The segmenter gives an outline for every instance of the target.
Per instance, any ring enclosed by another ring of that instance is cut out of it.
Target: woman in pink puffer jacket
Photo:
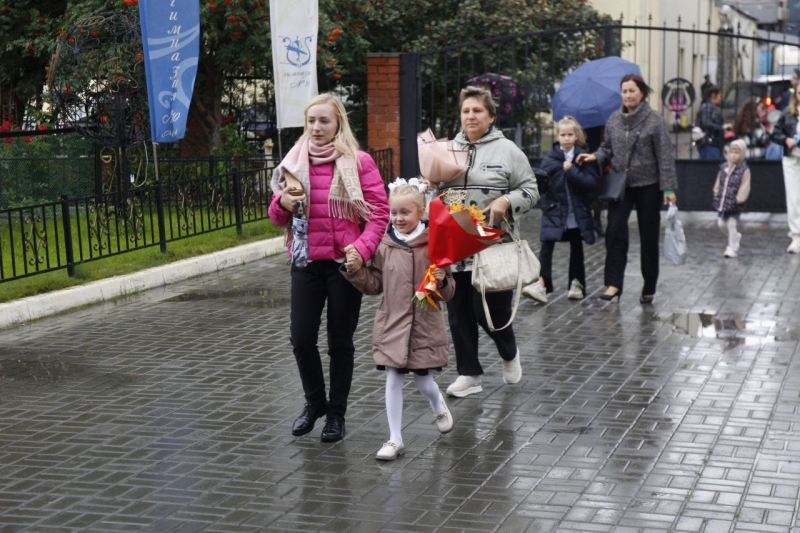
[[[291,341],[304,389],[306,405],[292,426],[292,434],[299,437],[313,430],[316,419],[327,416],[321,436],[323,442],[339,441],[345,434],[344,420],[354,367],[354,351],[353,336],[358,323],[362,295],[338,272],[341,266],[355,269],[371,258],[385,232],[390,216],[383,181],[371,156],[359,150],[341,101],[333,95],[323,93],[311,100],[305,110],[305,132],[275,170],[272,180],[273,198],[269,208],[270,219],[278,226],[288,226],[300,202],[308,218],[308,262],[305,266],[291,265]],[[330,362],[330,394],[328,400],[318,344],[321,315],[327,301],[328,351]]]

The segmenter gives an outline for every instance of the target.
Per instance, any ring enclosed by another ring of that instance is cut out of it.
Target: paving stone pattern
[[[375,369],[370,354],[371,321],[378,299],[366,299],[356,340],[357,361],[344,441],[327,445],[318,440],[322,423],[308,436],[292,438],[289,427],[303,405],[302,392],[288,338],[288,269],[282,256],[94,307],[0,331],[0,533],[65,531],[242,532],[271,531],[373,532],[486,532],[800,532],[800,356],[796,355],[800,336],[800,257],[786,255],[786,224],[753,216],[745,224],[740,258],[723,260],[724,241],[710,216],[686,222],[691,256],[683,267],[663,263],[660,287],[654,307],[637,303],[641,282],[635,222],[626,291],[620,304],[596,299],[602,287],[603,245],[586,247],[590,298],[579,302],[566,300],[568,245],[556,246],[556,290],[547,306],[524,300],[515,324],[525,376],[518,385],[503,385],[498,355],[486,337],[481,337],[484,393],[448,401],[456,422],[452,433],[439,435],[427,403],[407,379],[403,431],[408,455],[394,462],[380,463],[373,456],[389,434],[383,406],[383,373]],[[443,390],[456,376],[454,363],[436,378]],[[527,235],[536,250],[535,219]]]

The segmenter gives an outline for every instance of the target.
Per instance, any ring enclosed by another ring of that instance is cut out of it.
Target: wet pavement
[[[302,391],[288,339],[288,270],[284,257],[274,258],[21,326],[0,330],[0,532],[92,531],[237,532],[275,531],[666,532],[800,531],[800,312],[800,257],[787,255],[786,219],[746,215],[740,258],[723,260],[724,243],[712,219],[699,215],[685,222],[690,251],[688,264],[676,268],[664,261],[655,306],[638,304],[641,283],[635,230],[623,301],[609,304],[594,297],[602,288],[603,245],[586,247],[590,298],[579,302],[566,300],[566,244],[555,247],[556,291],[546,306],[524,300],[515,323],[523,364],[523,380],[517,385],[503,385],[499,358],[486,337],[481,337],[484,393],[448,402],[456,422],[452,433],[439,435],[426,402],[407,379],[404,416],[407,456],[387,464],[373,457],[389,433],[383,410],[383,374],[375,369],[370,354],[371,321],[378,299],[366,298],[356,342],[357,360],[344,442],[320,443],[321,422],[310,435],[294,438],[289,426],[302,407]],[[436,378],[443,390],[455,377],[454,363]],[[538,249],[537,222],[527,223],[529,241]]]

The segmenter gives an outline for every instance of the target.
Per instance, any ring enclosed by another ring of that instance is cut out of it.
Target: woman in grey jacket
[[[609,204],[606,235],[605,292],[599,297],[605,300],[619,299],[622,293],[629,243],[628,221],[632,208],[636,208],[641,246],[641,268],[644,281],[640,302],[644,304],[652,304],[659,273],[659,237],[661,204],[675,203],[677,183],[674,152],[666,125],[661,115],[651,109],[645,99],[652,91],[640,75],[627,74],[621,80],[622,108],[611,115],[606,125],[605,141],[594,154],[582,154],[577,157],[578,163],[597,160],[602,169],[608,162],[614,171],[627,171],[627,180],[623,198]]]
[[[524,153],[493,126],[496,118],[496,108],[490,92],[485,89],[471,86],[461,90],[460,101],[462,131],[454,139],[456,146],[469,152],[469,167],[465,174],[440,186],[440,190],[453,189],[466,191],[466,205],[476,205],[486,213],[488,225],[500,226],[502,219],[506,218],[514,233],[518,235],[520,218],[537,203],[539,196],[534,174]],[[453,277],[458,288],[453,298],[447,303],[448,319],[455,351],[459,377],[447,389],[447,395],[462,397],[482,391],[480,376],[484,373],[478,358],[478,324],[495,343],[503,362],[503,378],[506,383],[517,383],[521,378],[520,358],[512,326],[498,331],[491,331],[485,318],[481,294],[471,286],[471,262],[452,265]],[[493,324],[506,324],[512,315],[512,291],[485,294]]]

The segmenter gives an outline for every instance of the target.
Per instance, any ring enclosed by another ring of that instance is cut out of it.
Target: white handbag
[[[499,331],[508,327],[513,321],[518,307],[523,286],[527,286],[538,281],[541,267],[539,261],[531,250],[527,242],[516,237],[509,230],[509,234],[515,240],[511,242],[496,244],[476,254],[473,259],[472,286],[481,293],[484,311],[489,329],[493,331]],[[512,313],[507,325],[495,329],[486,300],[486,293],[510,291],[515,290]]]

